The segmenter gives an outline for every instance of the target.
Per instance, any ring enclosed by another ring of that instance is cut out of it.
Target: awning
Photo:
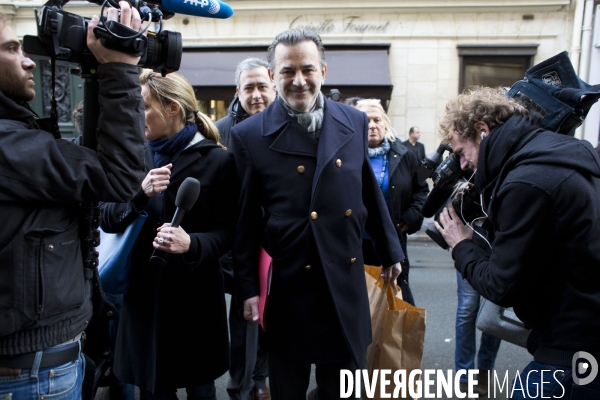
[[[365,49],[354,50],[326,50],[326,55],[328,70],[322,91],[328,96],[330,89],[338,89],[341,93],[343,98],[358,96],[363,97],[372,97],[389,100],[393,89],[388,60],[388,53],[386,49],[369,50]],[[229,100],[235,93],[235,70],[238,63],[248,57],[256,57],[266,59],[266,50],[206,50],[184,51],[179,73],[186,77],[197,90],[197,97],[202,100],[219,99]]]

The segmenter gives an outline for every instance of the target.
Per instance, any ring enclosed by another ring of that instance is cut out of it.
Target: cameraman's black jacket
[[[493,227],[493,238],[491,254],[486,253],[471,240],[465,240],[457,244],[452,252],[456,267],[475,289],[486,298],[500,305],[513,306],[517,315],[532,331],[528,341],[528,349],[537,361],[554,365],[571,366],[571,358],[576,351],[587,351],[594,355],[600,354],[600,158],[589,142],[544,130],[532,124],[530,118],[523,116],[514,116],[495,130],[481,143],[475,182],[477,188],[483,192],[489,221]]]
[[[118,63],[109,63],[98,67],[100,116],[98,123],[97,151],[79,146],[70,141],[56,138],[50,133],[39,129],[36,122],[37,116],[27,107],[16,103],[0,93],[0,218],[2,225],[0,232],[0,357],[38,351],[65,342],[85,330],[92,316],[91,295],[92,291],[91,274],[84,272],[80,243],[78,218],[82,202],[112,201],[127,202],[135,195],[144,177],[143,147],[144,141],[144,115],[137,67]]]

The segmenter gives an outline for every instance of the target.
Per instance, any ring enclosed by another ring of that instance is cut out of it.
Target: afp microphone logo
[[[220,5],[217,1],[211,0],[184,0],[184,4],[189,3],[195,6],[199,6],[203,8],[207,6],[209,6],[207,11],[211,14],[216,14],[218,13],[220,9]]]
[[[234,13],[231,7],[226,3],[219,0],[159,0],[163,10],[172,13],[176,14],[178,13],[193,16],[224,19],[231,17]]]
[[[582,386],[591,383],[596,377],[598,373],[598,363],[594,356],[584,351],[579,351],[573,355],[572,362],[572,376],[575,384]]]

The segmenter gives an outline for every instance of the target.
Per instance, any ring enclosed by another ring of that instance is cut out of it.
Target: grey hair
[[[275,68],[275,49],[278,44],[282,44],[286,46],[292,46],[305,41],[311,41],[315,43],[318,50],[321,67],[322,68],[326,66],[325,53],[325,49],[318,33],[312,30],[304,28],[293,29],[287,30],[277,35],[267,50],[267,61],[272,72]]]
[[[239,89],[240,83],[240,77],[242,72],[256,68],[263,67],[267,69],[269,68],[269,64],[264,60],[259,58],[251,57],[243,60],[237,65],[235,73],[235,84]]]

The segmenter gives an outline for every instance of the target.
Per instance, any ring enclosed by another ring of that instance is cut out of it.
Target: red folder
[[[264,317],[264,311],[267,300],[269,293],[271,278],[272,259],[265,250],[261,246],[259,253],[259,261],[258,265],[259,271],[259,321],[263,331],[266,331],[266,325]]]

